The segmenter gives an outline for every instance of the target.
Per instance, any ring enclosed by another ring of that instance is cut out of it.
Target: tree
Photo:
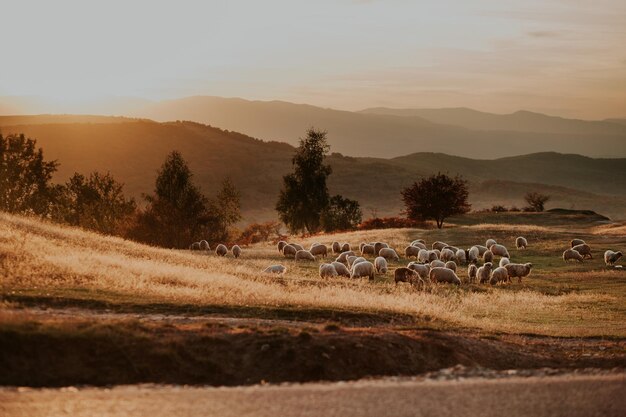
[[[209,232],[206,237],[210,242],[226,242],[231,238],[229,228],[242,219],[240,208],[240,194],[230,179],[227,178],[223,180],[221,188],[217,195],[215,200],[210,202],[210,211]]]
[[[332,171],[330,166],[324,164],[324,160],[330,148],[326,140],[326,132],[310,128],[305,139],[300,139],[300,143],[292,160],[294,172],[283,177],[284,185],[277,202],[276,209],[282,222],[286,224],[290,231],[294,233],[303,232],[314,233],[320,229],[320,217],[324,209],[328,206],[329,196],[326,180]]]
[[[61,196],[58,210],[61,220],[70,224],[94,230],[103,233],[112,234],[119,232],[119,228],[122,222],[135,212],[136,206],[134,200],[125,198],[123,191],[123,184],[119,183],[108,173],[104,175],[94,171],[87,177],[76,172],[64,186],[60,188]]]
[[[54,161],[44,161],[42,148],[36,148],[36,141],[22,135],[9,135],[5,138],[0,134],[0,209],[12,213],[31,213],[44,216],[49,215],[51,208],[51,202],[55,197],[56,189],[50,182],[53,174],[57,169],[58,163]]]
[[[468,202],[468,189],[467,182],[459,176],[453,178],[440,173],[414,183],[413,185],[403,190],[401,194],[405,205],[405,213],[409,219],[416,220],[435,220],[438,228],[442,228],[444,220],[450,216],[460,214],[466,213],[470,210],[471,206]]]
[[[546,202],[550,200],[550,196],[536,192],[528,192],[524,198],[528,205],[531,211],[540,212],[544,211],[544,207]]]
[[[355,230],[362,221],[362,213],[358,201],[352,200],[345,198],[340,195],[335,195],[330,199],[329,204],[322,214],[321,219],[321,225],[324,231],[328,232],[340,230]]]

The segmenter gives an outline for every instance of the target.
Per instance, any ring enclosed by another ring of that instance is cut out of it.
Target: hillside
[[[230,177],[241,191],[245,221],[275,219],[274,205],[281,185],[281,177],[291,170],[291,157],[295,148],[285,143],[261,141],[244,135],[190,122],[159,123],[147,120],[115,119],[107,123],[93,123],[99,119],[86,118],[84,123],[63,123],[67,116],[56,119],[51,116],[34,116],[28,119],[30,124],[2,125],[7,119],[0,118],[0,129],[3,133],[20,132],[37,139],[44,150],[46,158],[56,159],[61,163],[55,181],[65,181],[73,172],[108,171],[125,184],[128,193],[137,198],[152,191],[157,169],[171,150],[179,150],[188,161],[197,181],[206,193],[213,194],[224,177]],[[488,161],[456,157],[443,154],[419,153],[392,159],[349,157],[334,153],[327,159],[334,169],[329,181],[329,190],[360,201],[366,215],[396,215],[401,211],[400,190],[422,176],[437,172],[463,175],[471,181],[471,201],[476,209],[498,204],[523,206],[522,196],[529,191],[543,191],[554,197],[547,206],[595,210],[614,218],[626,218],[626,161],[622,159],[601,160],[573,155],[542,153]]]
[[[380,157],[388,158],[424,151],[487,159],[546,151],[581,154],[596,157],[626,157],[626,128],[615,123],[574,121],[525,112],[519,112],[511,116],[515,121],[503,120],[497,124],[481,123],[465,126],[455,117],[437,119],[435,123],[424,117],[408,117],[391,114],[372,114],[365,112],[349,112],[278,101],[251,101],[235,98],[197,96],[151,104],[137,110],[133,115],[160,121],[177,120],[190,120],[241,132],[259,138],[283,141],[295,145],[308,127],[314,126],[328,130],[331,134],[330,143],[334,151],[353,156]],[[532,125],[536,128],[519,128],[525,125]]]

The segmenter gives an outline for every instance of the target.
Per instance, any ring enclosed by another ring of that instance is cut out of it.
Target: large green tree
[[[329,232],[340,230],[355,230],[362,220],[362,213],[358,201],[345,198],[340,195],[336,195],[331,197],[328,205],[321,215],[321,224],[324,231]]]
[[[326,182],[332,171],[329,165],[324,164],[324,160],[329,150],[326,138],[327,132],[312,128],[307,131],[307,138],[300,139],[300,143],[292,160],[294,172],[283,177],[284,183],[276,207],[280,219],[294,233],[305,232],[314,233],[320,229],[320,218],[323,211],[327,208],[329,201],[329,194]]]
[[[227,178],[223,180],[221,187],[214,200],[210,202],[210,215],[209,228],[206,239],[212,242],[226,242],[231,238],[230,227],[242,219],[241,213],[240,194],[230,179]]]

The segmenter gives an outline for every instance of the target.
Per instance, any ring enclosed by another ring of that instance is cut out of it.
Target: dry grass
[[[173,303],[280,308],[309,308],[377,313],[382,312],[410,314],[418,321],[426,318],[451,326],[477,328],[490,331],[519,332],[573,336],[626,335],[625,288],[624,274],[616,271],[577,271],[578,266],[559,266],[565,274],[578,277],[566,286],[550,267],[533,277],[526,286],[488,287],[464,286],[460,288],[438,286],[426,292],[419,292],[408,286],[392,284],[390,274],[375,281],[339,279],[322,280],[317,277],[317,263],[298,265],[279,256],[273,245],[263,244],[244,249],[244,257],[239,260],[150,247],[119,239],[0,213],[0,246],[3,295],[28,292],[44,295],[48,292],[83,291],[94,298],[108,293],[137,300]],[[384,240],[400,250],[410,241],[421,236],[432,242],[440,234],[452,243],[483,239],[482,232],[493,232],[486,224],[438,231],[413,229],[374,230],[301,239],[301,243],[345,241],[357,246],[360,241]],[[261,273],[266,266],[283,262],[290,271],[282,278]],[[496,225],[503,239],[519,234],[520,227],[508,228]],[[594,285],[601,280],[618,282],[615,291],[605,291]],[[541,264],[544,249],[522,254]],[[547,240],[536,246],[556,253],[562,250]],[[587,280],[595,282],[587,292],[581,287]],[[551,232],[540,228],[531,230],[536,235]]]

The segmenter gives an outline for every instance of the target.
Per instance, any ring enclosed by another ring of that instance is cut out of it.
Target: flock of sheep
[[[581,239],[574,239],[570,242],[571,248],[565,250],[562,256],[564,261],[567,262],[572,260],[583,263],[585,258],[593,259],[590,246]],[[606,266],[614,266],[615,264],[623,255],[621,251],[606,250],[604,254],[604,259]]]
[[[211,249],[209,243],[205,240],[200,240],[202,241],[192,243],[189,248],[192,251],[210,251]],[[229,251],[227,247],[223,244],[218,244],[215,249],[216,255],[221,256],[226,256]],[[230,250],[235,258],[239,258],[242,253],[241,247],[237,245],[233,245]]]

